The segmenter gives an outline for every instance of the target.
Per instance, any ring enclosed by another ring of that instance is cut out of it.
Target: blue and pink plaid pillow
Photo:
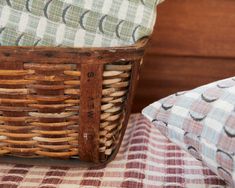
[[[209,84],[190,91],[180,92],[160,100],[150,105],[143,110],[143,114],[157,126],[161,132],[171,140],[189,152],[198,159],[202,161],[213,171],[225,180],[230,186],[235,187],[235,77]]]

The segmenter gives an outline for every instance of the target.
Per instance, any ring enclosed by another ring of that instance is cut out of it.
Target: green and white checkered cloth
[[[103,47],[129,45],[135,43],[138,39],[151,34],[154,26],[156,15],[156,5],[163,0],[0,0],[0,45],[5,46],[60,46],[83,47]]]

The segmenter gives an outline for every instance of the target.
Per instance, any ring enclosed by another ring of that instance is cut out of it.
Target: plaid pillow
[[[138,39],[151,34],[155,22],[156,14],[156,5],[162,1],[162,0],[91,0],[7,0],[0,0],[0,45],[5,46],[37,46],[63,46],[82,47],[89,46],[96,47],[100,46],[104,47],[111,46],[129,45],[135,43]]]
[[[235,77],[216,82],[185,92],[180,92],[165,98],[150,105],[143,110],[143,114],[157,126],[161,132],[171,140],[186,150],[198,159],[204,162],[210,169],[221,177],[234,188],[235,184],[235,105]]]

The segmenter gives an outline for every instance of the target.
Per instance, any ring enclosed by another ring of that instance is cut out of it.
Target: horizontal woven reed
[[[77,158],[81,160],[99,163],[105,162],[112,159],[118,151],[126,126],[129,115],[141,60],[144,53],[144,49],[147,39],[143,39],[133,46],[120,48],[66,48],[34,47],[0,47],[0,154],[20,157],[33,158],[45,157],[60,158]]]

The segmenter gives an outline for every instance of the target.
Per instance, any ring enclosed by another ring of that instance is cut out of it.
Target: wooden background
[[[141,73],[133,108],[133,112],[139,112],[147,105],[156,100],[178,91],[191,89],[206,83],[235,75],[235,0],[167,0],[162,4],[158,6],[158,15],[157,24],[147,51]]]

